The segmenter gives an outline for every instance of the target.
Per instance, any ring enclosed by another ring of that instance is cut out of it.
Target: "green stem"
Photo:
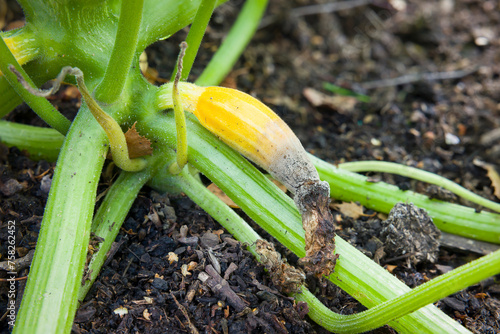
[[[6,78],[2,76],[0,79],[0,119],[7,115],[9,113],[16,107],[23,102],[23,101],[9,83]]]
[[[201,42],[216,4],[216,0],[202,0],[188,34],[186,40],[186,42],[189,47],[186,52],[183,61],[183,67],[180,79],[182,81],[186,81],[188,77],[200,46]],[[171,77],[171,82],[175,79],[177,72],[177,65]]]
[[[329,182],[331,190],[331,196],[335,199],[348,202],[357,201],[364,206],[379,212],[389,213],[395,204],[402,202],[411,202],[417,206],[426,210],[432,218],[434,223],[440,230],[470,238],[500,244],[500,215],[488,212],[477,212],[471,208],[434,199],[429,199],[427,196],[409,191],[404,191],[395,186],[381,182],[368,182],[367,177],[338,168],[309,154],[318,171],[322,180]]]
[[[22,150],[29,151],[31,159],[38,160],[43,159],[49,161],[56,161],[61,147],[64,141],[64,136],[54,129],[48,128],[43,128],[6,121],[0,120],[0,141],[9,146],[15,146]]]
[[[141,158],[130,159],[129,152],[125,136],[120,126],[113,117],[107,114],[91,96],[85,84],[83,74],[78,68],[72,68],[72,73],[76,78],[80,92],[91,113],[106,133],[108,138],[113,159],[118,167],[126,171],[134,172],[139,171],[145,168],[147,164],[146,160]]]
[[[194,82],[198,85],[202,86],[217,85],[224,79],[233,67],[240,55],[241,55],[255,33],[267,6],[267,0],[247,0],[237,19],[226,38],[209,63],[199,78]]]
[[[104,132],[97,126],[88,126],[94,117],[83,107],[78,114],[61,150],[48,199],[28,280],[13,333],[70,333],[78,302],[76,298],[81,282],[88,246],[91,222],[95,201],[95,194],[106,151]]]
[[[338,168],[352,172],[378,172],[396,174],[421,181],[439,186],[448,190],[465,199],[500,213],[500,203],[493,202],[474,193],[461,186],[456,183],[436,174],[432,173],[416,168],[396,163],[379,161],[358,161],[339,164]]]
[[[20,97],[36,112],[38,116],[44,120],[47,124],[63,134],[66,134],[70,126],[71,122],[59,112],[43,97],[35,96],[28,92],[18,80],[17,76],[8,69],[9,65],[13,65],[17,70],[29,84],[32,87],[36,88],[36,86],[16,60],[3,39],[0,38],[0,69],[9,83]]]
[[[136,53],[138,40],[142,17],[144,0],[126,0],[122,1],[120,16],[114,47],[103,79],[96,89],[95,93],[96,99],[105,103],[113,103],[119,98],[122,92],[130,70],[133,59]]]
[[[78,300],[82,302],[98,275],[102,266],[107,259],[107,255],[119,232],[123,222],[143,185],[150,179],[152,175],[156,174],[160,168],[166,164],[165,159],[161,151],[155,150],[155,157],[149,159],[147,168],[140,172],[135,173],[127,172],[122,172],[118,178],[109,189],[102,203],[94,217],[91,231],[97,236],[105,240],[99,244],[99,250],[94,253],[91,260],[88,265],[87,271],[88,275],[84,285],[80,289],[78,293]]]

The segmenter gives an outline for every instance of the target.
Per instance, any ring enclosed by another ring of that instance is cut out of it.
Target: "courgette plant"
[[[240,116],[211,128],[200,119],[209,113],[184,116],[182,100],[186,98],[182,87],[192,87],[185,83],[169,84],[159,87],[149,84],[140,73],[139,56],[148,45],[172,35],[192,22],[187,41],[188,46],[177,80],[186,80],[212,12],[222,1],[132,0],[127,1],[19,0],[27,19],[24,28],[1,33],[0,50],[0,117],[4,116],[24,100],[51,128],[39,128],[0,120],[0,138],[2,142],[25,149],[34,157],[57,161],[56,167],[26,288],[14,329],[14,333],[69,333],[77,307],[84,298],[99,271],[127,213],[140,189],[146,184],[163,191],[183,192],[218,221],[239,240],[247,243],[259,261],[267,262],[259,246],[261,238],[248,224],[204,187],[192,172],[193,168],[210,178],[253,219],[282,244],[300,257],[305,257],[307,243],[301,217],[294,202],[234,149],[218,140],[223,131],[233,131]],[[339,315],[327,309],[303,286],[290,292],[296,299],[309,303],[309,316],[327,329],[336,332],[361,332],[387,324],[404,333],[468,332],[430,303],[500,272],[500,251],[490,254],[428,282],[412,290],[340,238],[336,237],[335,255],[330,248],[326,253],[333,260],[339,255],[335,269],[327,278],[365,305],[369,310],[350,316]],[[371,183],[363,176],[352,171],[379,170],[403,174],[408,172],[408,167],[372,162],[336,167],[309,155],[321,177],[330,187],[330,196],[345,201],[358,201],[369,208],[386,213],[398,202],[412,202],[428,211],[437,227],[445,231],[500,244],[500,218],[498,214],[447,203],[382,183]],[[219,84],[229,71],[254,33],[267,5],[267,0],[248,0],[227,37],[196,82],[199,87]],[[72,123],[59,113],[35,88],[56,77],[65,66],[70,74],[65,80],[78,86],[85,100]],[[125,169],[111,187],[94,215],[97,184],[110,146],[114,162]],[[139,134],[152,142],[153,154],[132,158],[128,153],[122,131],[135,125]],[[498,213],[500,205],[475,196],[464,189],[433,174],[431,182],[459,192],[464,196]],[[85,264],[91,231],[103,240],[86,268]],[[429,176],[418,171],[420,177],[429,181]],[[270,147],[263,147],[270,156],[274,153]]]

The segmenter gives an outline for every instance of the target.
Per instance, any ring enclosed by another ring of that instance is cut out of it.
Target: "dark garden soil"
[[[273,108],[295,131],[308,151],[332,163],[365,160],[391,161],[421,168],[442,175],[487,198],[496,200],[491,180],[477,160],[500,166],[500,4],[496,1],[469,0],[415,1],[350,1],[351,8],[306,7],[332,1],[271,1],[259,32],[223,84],[257,96]],[[161,195],[145,187],[135,202],[116,242],[116,249],[77,314],[73,328],[75,333],[320,333],[327,332],[306,317],[307,307],[279,293],[260,264],[216,222],[186,197]],[[17,257],[29,259],[35,246],[54,165],[43,161],[34,162],[17,149],[0,146],[0,262],[6,258],[7,221],[17,221]],[[385,216],[365,209],[365,216],[353,219],[339,209],[332,209],[338,223],[338,234],[377,260],[411,288],[482,255],[479,251],[460,250],[446,242],[442,243],[435,263],[425,262],[410,266],[408,259],[389,252],[380,258],[380,229]],[[496,276],[436,303],[439,308],[475,333],[500,333],[500,283]],[[195,79],[223,38],[243,3],[235,0],[218,8],[190,79]],[[169,78],[178,50],[178,43],[187,36],[185,30],[147,50],[150,68],[157,70],[159,78]],[[352,314],[365,308],[333,285],[323,288],[310,278],[308,286],[324,303],[337,312]],[[197,279],[208,265],[215,267],[247,308],[242,311]],[[415,191],[426,192],[427,185],[403,177],[371,174],[375,178]],[[370,102],[331,94],[323,87],[325,81],[370,96]],[[0,281],[0,333],[9,333],[4,313],[8,298],[7,284]],[[6,118],[32,124],[42,125],[26,107],[22,106]],[[70,114],[76,110],[77,99],[62,93],[52,101]],[[19,280],[17,287],[19,304],[25,281]],[[20,277],[27,275],[29,261],[18,272]],[[109,181],[102,179],[99,195],[109,186]],[[395,332],[387,326],[375,332]],[[117,315],[118,310],[128,310],[126,315]],[[0,269],[0,278],[5,277],[5,271]]]

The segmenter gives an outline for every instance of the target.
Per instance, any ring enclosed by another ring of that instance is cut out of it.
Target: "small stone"
[[[44,176],[43,177],[40,184],[40,190],[44,193],[48,194],[49,193],[52,181],[52,176],[48,174]]]
[[[26,182],[20,183],[16,180],[14,179],[10,179],[5,182],[6,183],[1,183],[1,180],[0,183],[0,192],[1,192],[6,196],[11,196],[27,187]]]
[[[161,291],[165,291],[169,290],[169,287],[168,282],[158,277],[153,280],[152,285],[155,288]]]

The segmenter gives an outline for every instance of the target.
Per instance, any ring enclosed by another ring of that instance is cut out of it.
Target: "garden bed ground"
[[[376,1],[369,5],[353,0],[354,8],[328,13],[307,6],[322,2],[298,1],[271,1],[263,23],[251,44],[224,83],[257,96],[273,108],[296,132],[308,151],[332,163],[363,160],[385,160],[417,167],[442,175],[483,196],[495,200],[493,184],[477,160],[500,166],[500,7],[496,1]],[[74,333],[244,333],[326,333],[324,329],[310,322],[305,314],[307,307],[279,294],[260,265],[217,223],[188,199],[182,196],[162,196],[145,187],[136,201],[117,240],[117,247],[76,316]],[[29,256],[34,248],[53,171],[51,163],[32,161],[17,149],[0,146],[0,263],[6,256],[6,221],[17,221],[17,257]],[[500,286],[497,276],[437,303],[438,307],[475,333],[500,333]],[[477,251],[463,250],[443,244],[437,262],[408,266],[406,258],[398,259],[389,253],[378,260],[412,288],[440,274],[480,256]],[[332,212],[338,222],[338,233],[372,258],[382,246],[374,241],[384,216],[365,209],[364,216],[354,219],[338,208]],[[195,79],[223,38],[241,5],[241,1],[232,1],[217,10],[192,75]],[[207,264],[220,265],[220,273],[248,307],[247,311],[238,312],[196,279]],[[169,78],[185,30],[170,39],[156,44],[148,50],[149,67],[158,71],[156,78]],[[349,314],[363,310],[362,306],[333,285],[323,288],[310,278],[307,285],[327,305],[338,312]],[[351,97],[335,97],[323,88],[324,81],[370,96],[370,102],[361,102]],[[401,188],[425,192],[427,185],[401,177],[373,174],[373,178],[396,184]],[[52,101],[70,114],[75,111],[78,98],[62,92]],[[26,107],[21,106],[7,119],[41,125]],[[7,284],[0,281],[0,317],[4,314],[7,298]],[[104,193],[111,180],[103,177],[98,194]],[[0,333],[8,333],[7,320],[0,320]],[[20,297],[25,281],[20,280],[17,289]],[[114,313],[120,308],[129,312],[122,316]],[[387,326],[376,332],[394,332]],[[297,260],[290,256],[289,261],[294,265]]]

